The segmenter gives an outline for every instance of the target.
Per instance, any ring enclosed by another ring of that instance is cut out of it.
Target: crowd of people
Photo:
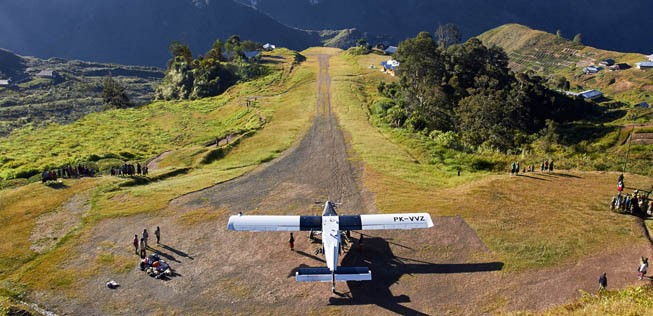
[[[133,244],[135,252],[141,258],[140,267],[142,271],[147,271],[148,275],[157,278],[164,276],[172,276],[172,270],[168,263],[161,259],[157,253],[155,252],[147,256],[147,249],[150,248],[148,244],[149,237],[149,233],[147,229],[144,229],[141,237],[139,238],[138,234],[134,234]],[[159,245],[161,238],[161,231],[159,225],[154,232],[156,239],[156,244]]]
[[[622,173],[617,180],[617,195],[613,197],[610,203],[610,208],[611,210],[640,216],[653,215],[653,201],[650,197],[651,192],[640,192],[637,188],[631,193],[624,193],[624,177]]]
[[[528,167],[520,168],[520,162],[518,161],[513,161],[511,165],[511,175],[516,175],[520,174],[520,169],[522,173],[531,172],[535,172],[535,165],[533,164],[526,166]],[[549,161],[548,159],[542,162],[540,167],[540,171],[543,172],[547,172],[552,173],[554,170],[554,162],[553,160]]]
[[[135,164],[137,165],[125,163],[121,166],[111,168],[110,173],[113,176],[127,176],[142,175],[144,176],[148,174],[148,169],[147,165],[142,165],[138,162]]]
[[[61,178],[71,178],[90,177],[94,177],[97,172],[94,168],[90,168],[83,165],[79,165],[75,167],[69,165],[64,167],[56,169],[48,170],[44,170],[42,174],[42,182],[44,183],[48,181],[56,181]]]
[[[60,179],[67,178],[94,177],[99,171],[92,167],[81,165],[73,166],[70,165],[55,169],[47,169],[42,172],[42,183],[45,183],[49,181],[53,181],[55,182]],[[129,176],[140,175],[147,176],[149,171],[147,165],[142,165],[138,162],[135,164],[129,164],[125,162],[121,166],[115,167],[111,167],[110,172],[111,176]]]

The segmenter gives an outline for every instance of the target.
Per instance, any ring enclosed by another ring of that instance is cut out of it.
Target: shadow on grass
[[[523,177],[524,177],[536,180],[545,181],[552,181],[550,180],[541,178],[528,175],[524,174],[522,174],[518,176]]]
[[[395,295],[390,291],[390,287],[397,282],[404,274],[440,274],[485,272],[502,270],[504,264],[500,262],[439,264],[399,257],[393,254],[388,241],[382,238],[365,235],[364,248],[359,246],[357,240],[343,258],[341,265],[348,267],[369,267],[372,272],[373,277],[371,281],[364,281],[360,282],[352,281],[347,282],[349,291],[335,293],[336,297],[329,298],[329,305],[376,305],[394,313],[405,315],[427,315],[423,313],[400,304],[412,301],[409,296],[403,294]],[[308,266],[302,265],[290,271],[289,277],[294,275],[297,270]],[[359,249],[364,249],[363,253]]]
[[[47,186],[53,189],[67,189],[68,187],[67,185],[62,182],[47,182],[46,185]]]

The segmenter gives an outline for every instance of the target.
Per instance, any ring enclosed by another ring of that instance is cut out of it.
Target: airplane
[[[228,230],[239,231],[310,231],[321,232],[322,236],[323,251],[327,264],[327,268],[299,268],[296,274],[296,282],[332,282],[332,292],[336,294],[335,281],[368,281],[372,279],[371,271],[366,267],[338,267],[338,258],[342,231],[359,230],[401,229],[428,228],[432,227],[433,223],[428,213],[373,214],[365,215],[338,215],[336,211],[336,203],[328,200],[324,203],[323,216],[275,215],[231,215],[228,222]]]

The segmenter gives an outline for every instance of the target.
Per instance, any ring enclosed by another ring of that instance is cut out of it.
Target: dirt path
[[[360,177],[360,169],[352,165],[347,156],[347,149],[342,132],[339,127],[335,116],[331,110],[330,89],[331,79],[328,72],[328,56],[322,55],[318,57],[320,68],[318,78],[318,93],[315,119],[310,131],[292,151],[269,166],[256,171],[244,177],[191,194],[187,195],[172,202],[173,207],[185,208],[210,207],[215,209],[224,208],[234,211],[277,211],[282,210],[290,213],[316,209],[311,205],[316,201],[323,201],[328,198],[342,203],[341,210],[350,213],[364,211],[364,207]]]

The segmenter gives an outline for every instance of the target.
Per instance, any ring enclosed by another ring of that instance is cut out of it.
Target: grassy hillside
[[[635,63],[647,60],[644,55],[633,53],[623,53],[603,50],[580,44],[542,31],[534,30],[522,25],[514,24],[508,24],[488,31],[478,36],[486,45],[496,45],[503,48],[508,54],[510,58],[510,67],[516,71],[533,71],[542,75],[547,78],[562,76],[569,80],[573,91],[580,91],[594,89],[602,91],[607,98],[622,102],[626,105],[633,105],[644,101],[653,103],[653,71],[642,71],[635,68]],[[596,74],[584,74],[583,69],[588,66],[593,65],[599,66],[600,61],[609,58],[613,59],[618,63],[627,63],[632,68],[625,70],[611,71],[605,67]]]
[[[71,164],[92,162],[105,171],[112,165],[118,165],[122,160],[143,161],[152,158],[162,152],[182,147],[195,146],[199,148],[194,154],[200,157],[210,151],[204,145],[230,135],[245,135],[262,127],[266,121],[266,109],[246,107],[245,99],[248,93],[265,94],[273,93],[277,83],[286,79],[288,69],[295,61],[293,53],[286,50],[275,50],[275,54],[281,54],[285,61],[281,65],[277,59],[269,59],[272,66],[278,68],[269,75],[252,83],[237,87],[218,97],[192,101],[184,101],[156,102],[140,108],[123,110],[114,110],[91,114],[72,124],[66,125],[52,124],[44,128],[28,127],[15,131],[10,137],[0,139],[0,151],[3,157],[0,163],[0,178],[24,177],[37,174],[45,168],[53,168]]]

